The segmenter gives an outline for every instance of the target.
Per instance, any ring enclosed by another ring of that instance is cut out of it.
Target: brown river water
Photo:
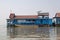
[[[3,25],[0,25],[0,40],[60,40],[59,36],[60,38],[60,28],[58,27],[50,27],[49,29],[47,28],[43,29],[45,28],[40,28],[36,29],[36,33],[39,34],[40,31],[38,30],[42,30],[42,32],[46,35],[48,35],[47,39],[46,37],[38,38],[40,37],[36,38],[26,38],[28,37],[24,38],[25,37],[17,38],[11,38],[8,36],[7,35],[7,27]],[[35,34],[34,36],[36,36]],[[44,36],[43,34],[42,36]],[[26,31],[26,30],[25,29],[25,31]],[[45,33],[45,31],[46,31],[46,32]],[[39,36],[39,35],[38,34],[38,36]]]

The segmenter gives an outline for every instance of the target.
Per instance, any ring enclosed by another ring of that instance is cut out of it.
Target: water
[[[7,27],[2,25],[0,27],[0,40],[44,40],[42,39],[49,40],[56,40],[56,34],[57,36],[56,32],[57,33],[56,31],[57,29],[53,27],[52,26],[49,30],[45,30],[45,31],[49,31],[50,33],[49,34],[49,38],[9,38],[7,35]],[[40,30],[40,29],[37,29],[37,31]],[[42,30],[43,29],[41,29],[41,30]],[[59,30],[58,29],[58,31],[59,31]]]
[[[7,28],[5,26],[1,25],[0,28],[0,40],[7,40],[7,35],[6,37],[7,33],[7,29],[6,31]]]
[[[51,27],[49,31],[50,32],[49,36],[50,34],[50,39],[53,40],[58,40],[56,38],[57,36],[56,27],[54,28],[55,27]]]

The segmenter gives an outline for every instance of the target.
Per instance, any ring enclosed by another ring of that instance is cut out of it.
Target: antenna
[[[10,13],[12,13],[12,10],[10,8]]]
[[[13,13],[12,9],[10,9],[10,13]]]

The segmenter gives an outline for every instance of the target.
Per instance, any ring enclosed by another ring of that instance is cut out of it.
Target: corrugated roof
[[[18,16],[19,15],[15,16],[15,19],[26,18],[38,18],[38,15],[24,15]]]
[[[56,13],[55,17],[60,17],[60,13]]]
[[[38,13],[38,16],[44,16],[42,15],[46,16],[49,16],[49,13],[47,12],[45,13]]]

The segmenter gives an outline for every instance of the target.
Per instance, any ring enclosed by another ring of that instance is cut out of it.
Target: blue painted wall
[[[60,24],[60,18],[56,18],[56,24]]]
[[[13,19],[13,24],[17,24],[21,25],[19,24],[24,25],[36,25],[45,24],[52,25],[52,19],[22,19],[25,20],[35,20],[31,22],[32,21],[20,22],[17,21],[21,19],[15,19],[14,21]]]

